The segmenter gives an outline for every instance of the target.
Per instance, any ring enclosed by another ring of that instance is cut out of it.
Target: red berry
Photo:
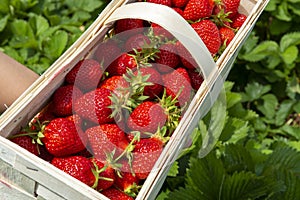
[[[19,145],[21,147],[25,149],[33,154],[37,156],[39,156],[39,150],[38,152],[39,146],[39,145],[33,141],[33,138],[27,135],[23,135],[21,134],[26,134],[26,132],[22,132],[18,133],[11,139],[10,140],[15,143]]]
[[[226,27],[222,27],[219,29],[220,33],[222,45],[223,43],[226,46],[228,46],[230,42],[231,42],[235,35],[235,32],[230,28]]]
[[[107,197],[111,200],[134,200],[134,198],[119,190],[113,187],[110,188],[101,192],[103,195]]]
[[[221,46],[221,39],[220,35],[219,30],[215,23],[209,20],[202,20],[202,21],[194,23],[191,25],[194,30],[195,30],[202,40],[208,49],[209,51],[213,56],[217,54]]]
[[[213,8],[210,3],[209,0],[189,0],[184,10],[183,17],[187,20],[196,21],[200,19],[210,17],[212,14]]]
[[[161,45],[159,48],[159,52],[156,54],[158,58],[155,59],[155,62],[160,65],[156,65],[156,68],[162,73],[167,73],[171,71],[175,68],[176,68],[180,61],[180,59],[178,55],[177,56],[177,52],[175,44],[169,43],[168,43]]]
[[[247,18],[247,16],[243,14],[239,13],[237,13],[233,18],[232,20],[231,27],[237,29],[239,29],[243,24],[246,20]]]
[[[103,70],[100,64],[100,63],[95,60],[91,59],[85,59],[80,61],[79,61],[71,71],[67,74],[65,78],[67,83],[75,85],[77,87],[83,91],[89,91],[89,90],[97,88],[97,86],[103,74]]]
[[[135,57],[127,53],[124,53],[119,57],[107,68],[107,72],[108,72],[110,76],[121,76],[126,73],[128,69],[134,69],[137,67],[137,63]]]
[[[65,85],[67,86],[62,86],[60,87],[54,92],[53,97],[53,112],[56,116],[60,116],[62,117],[70,115],[72,115],[73,106],[72,108],[72,106],[74,101],[83,95],[83,94],[80,89],[73,85]]]
[[[164,5],[170,7],[171,7],[172,3],[171,0],[147,0],[147,2],[158,4]]]

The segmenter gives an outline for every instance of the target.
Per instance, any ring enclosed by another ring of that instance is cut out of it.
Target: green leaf
[[[225,145],[225,150],[221,158],[222,159],[227,172],[231,174],[231,173],[238,172],[246,171],[250,171],[254,172],[254,163],[251,156],[250,152],[242,145],[238,144],[240,145],[228,144],[230,145]]]
[[[13,36],[12,40],[10,41],[10,45],[15,48],[23,48],[21,47],[36,48],[37,46],[37,42],[35,38],[34,33],[31,27],[27,21],[23,20],[17,20],[19,19],[15,20],[11,23],[11,29]]]
[[[102,6],[103,2],[104,1],[96,0],[92,0],[94,1],[88,0],[66,0],[65,2],[70,8],[74,8],[81,9],[88,12],[91,12],[98,8]]]
[[[281,54],[283,60],[286,64],[290,64],[295,63],[293,62],[297,59],[298,55],[298,51],[299,52],[297,47],[295,46],[291,46],[287,48],[286,48],[284,52],[282,53]]]
[[[246,87],[245,88],[245,93],[241,93],[242,95],[243,102],[247,101],[251,101],[250,102],[258,99],[262,97],[261,96],[265,94],[271,90],[271,86],[269,85],[262,85],[257,82],[251,82],[253,83],[248,83]]]
[[[49,24],[47,20],[47,19],[42,16],[36,15],[32,15],[30,19],[29,18],[29,22],[34,31],[36,36],[39,36],[47,30],[49,29]]]
[[[235,143],[234,144],[243,139],[246,137],[247,137],[249,129],[248,125],[248,121],[241,120],[243,119],[229,117],[226,124],[221,136],[220,140],[224,141],[226,144],[233,143]]]
[[[284,101],[280,103],[279,108],[276,113],[275,120],[275,124],[278,126],[284,125],[283,124],[286,120],[291,111],[293,106],[295,103],[295,101],[291,100],[284,100]]]
[[[299,135],[300,131],[300,127],[296,127],[289,125],[284,125],[281,127],[281,131],[282,130],[287,134],[290,136],[291,136],[297,139],[298,140],[300,140],[300,133]]]
[[[244,59],[251,62],[256,62],[260,61],[273,54],[277,55],[279,47],[277,43],[274,41],[264,41],[258,45],[250,52],[249,52],[241,57]]]
[[[290,14],[288,10],[288,5],[286,1],[284,1],[276,8],[278,8],[276,16],[279,19],[285,21],[290,21],[292,20],[292,16]]]
[[[285,52],[288,48],[292,46],[296,46],[300,44],[300,32],[291,32],[293,33],[288,33],[283,36],[282,37],[280,41],[280,50],[281,52]]]
[[[2,17],[0,20],[0,32],[1,32],[6,28],[9,17],[9,15],[5,15],[5,17]]]
[[[10,1],[12,0],[2,0],[0,4],[0,13],[7,14],[9,13],[10,9],[9,10]]]
[[[179,168],[178,161],[175,161],[172,165],[168,173],[168,176],[172,177],[176,177],[177,176],[179,172]]]
[[[208,128],[206,133],[202,137],[202,146],[199,152],[199,157],[203,157],[207,155],[213,148],[217,142],[221,134],[223,129],[226,122],[227,115],[226,108],[226,101],[225,90],[222,90],[220,93],[218,98],[211,109],[210,114],[209,124],[207,124]]]
[[[268,119],[274,119],[274,117],[276,113],[276,109],[278,105],[278,101],[275,95],[270,93],[271,94],[267,94],[261,97],[262,101],[263,102],[257,105],[257,109],[263,113]]]
[[[66,47],[68,40],[68,34],[64,31],[58,30],[60,31],[55,32],[55,33],[49,42],[48,40],[47,43],[45,45],[45,53],[46,51],[51,59],[55,59],[59,57],[62,54]]]
[[[292,74],[294,75],[287,81],[287,95],[292,99],[299,100],[300,98],[300,86],[299,79],[296,74]]]

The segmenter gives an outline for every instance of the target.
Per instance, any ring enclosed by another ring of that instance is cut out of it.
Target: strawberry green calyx
[[[160,141],[164,144],[165,144],[169,141],[170,137],[168,136],[167,135],[169,130],[167,130],[169,129],[165,126],[161,127],[162,128],[158,127],[157,131],[153,134],[152,134],[151,138],[154,138]]]
[[[148,96],[143,96],[144,89],[147,85],[148,86],[152,85],[152,83],[146,81],[149,79],[149,75],[145,75],[145,76],[140,73],[139,69],[136,70],[138,71],[137,75],[134,75],[132,70],[128,69],[127,71],[127,75],[123,75],[124,80],[129,83],[129,87],[125,88],[121,88],[122,91],[119,91],[124,95],[120,96],[113,93],[112,93],[110,97],[112,104],[113,105],[109,106],[110,109],[111,107],[112,111],[111,117],[117,119],[117,121],[121,121],[123,118],[124,112],[127,111],[132,112],[133,109],[142,102],[148,98]]]
[[[101,173],[105,171],[108,167],[108,165],[103,165],[105,166],[100,169],[99,168],[97,164],[93,161],[92,162],[92,163],[94,167],[94,169],[92,169],[92,173],[93,173],[95,177],[95,181],[93,185],[91,187],[95,189],[98,187],[99,180],[111,181],[111,182],[115,181],[113,179],[105,177],[101,177],[100,174]]]
[[[174,99],[172,96],[167,96],[166,93],[166,89],[164,89],[164,92],[162,97],[159,101],[160,106],[163,108],[165,113],[167,117],[167,122],[166,120],[165,126],[169,133],[171,133],[175,130],[179,123],[181,118],[182,111],[183,107],[182,109],[180,108],[176,105],[178,102],[178,97],[180,93],[180,91]]]

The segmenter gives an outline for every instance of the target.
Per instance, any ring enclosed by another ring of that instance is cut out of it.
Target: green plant
[[[1,36],[0,41],[0,50],[7,54],[26,66],[38,73],[41,74],[73,43],[94,20],[108,2],[104,0],[64,0],[60,1],[56,0],[2,0],[0,7],[0,32]]]

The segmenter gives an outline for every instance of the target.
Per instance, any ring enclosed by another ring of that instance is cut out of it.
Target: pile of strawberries
[[[195,91],[199,89],[203,79],[193,58],[180,42],[167,31],[154,23],[138,19],[124,19],[116,22],[103,41],[99,42],[84,59],[78,62],[66,76],[64,84],[57,88],[51,98],[51,102],[30,122],[28,126],[13,136],[11,140],[65,172],[112,199],[134,199],[145,180],[162,152],[165,145],[178,125]],[[213,57],[219,56],[232,39],[247,17],[237,11],[241,0],[148,0],[148,2],[161,4],[171,7],[188,21],[204,42]]]

